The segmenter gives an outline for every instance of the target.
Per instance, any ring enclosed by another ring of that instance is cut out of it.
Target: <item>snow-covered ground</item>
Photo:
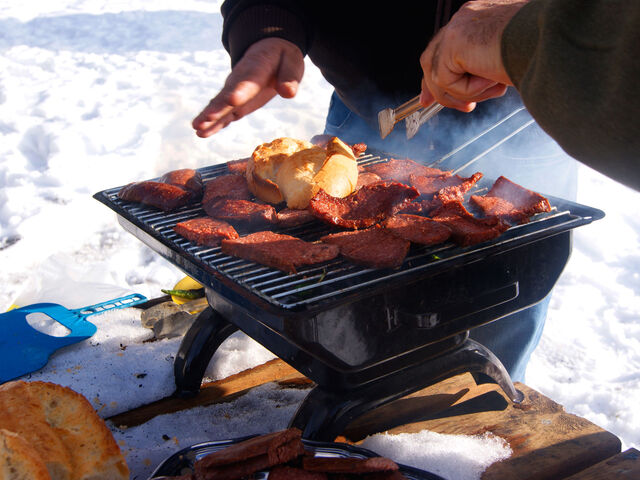
[[[195,136],[189,122],[224,83],[230,61],[220,42],[222,21],[218,1],[172,0],[115,2],[102,0],[25,1],[0,0],[0,285],[0,309],[46,300],[77,308],[133,291],[154,298],[184,275],[121,228],[110,211],[90,197],[97,191],[156,176],[175,168],[200,167],[249,155],[256,145],[283,135],[306,139],[322,131],[331,88],[309,62],[299,95],[293,100],[274,99],[266,107],[205,141]],[[573,254],[554,292],[544,335],[529,367],[527,383],[565,406],[568,411],[587,418],[622,438],[623,448],[640,445],[640,240],[640,195],[583,166],[579,172],[578,202],[605,210],[605,219],[575,230]],[[121,330],[104,328],[95,342],[134,343],[142,337],[123,312],[103,315],[118,324]],[[213,378],[229,373],[239,358],[262,361],[269,356],[245,339],[237,339],[236,357],[230,354],[222,367],[210,374]],[[166,394],[171,379],[163,378],[147,400]],[[165,343],[154,355],[163,359],[175,351],[176,341]],[[149,472],[153,461],[136,459],[142,471]],[[216,431],[215,439],[227,438],[233,431]],[[249,433],[246,426],[236,428],[237,436]],[[107,402],[104,413],[119,409]],[[274,395],[267,387],[264,400]],[[285,427],[277,422],[264,428]]]

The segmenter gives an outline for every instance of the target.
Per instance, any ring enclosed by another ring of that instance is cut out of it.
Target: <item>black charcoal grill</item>
[[[370,269],[352,264],[340,258],[290,274],[223,254],[219,248],[198,246],[172,232],[177,222],[205,215],[200,203],[168,214],[143,205],[121,201],[117,196],[120,187],[99,192],[94,197],[115,211],[122,227],[205,286],[209,307],[201,313],[184,338],[175,361],[176,396],[190,396],[198,393],[205,370],[216,349],[230,334],[240,329],[316,383],[290,424],[303,430],[305,439],[333,440],[351,421],[370,410],[459,373],[485,374],[497,383],[514,403],[522,399],[500,361],[484,346],[468,338],[470,330],[537,303],[551,291],[570,255],[572,229],[604,217],[603,211],[549,196],[553,211],[535,216],[529,223],[511,228],[495,240],[463,248],[448,243],[430,247],[412,245],[404,264],[398,269]],[[500,128],[507,131],[498,142],[484,143],[488,135],[478,135],[443,158],[449,164],[470,164],[534,122],[522,108],[484,132]],[[297,227],[276,230],[311,242],[334,230],[316,221]],[[199,169],[204,181],[229,172],[225,164]],[[358,159],[363,165],[387,160],[387,155],[372,153]],[[476,186],[478,194],[491,187],[494,179],[484,179]]]

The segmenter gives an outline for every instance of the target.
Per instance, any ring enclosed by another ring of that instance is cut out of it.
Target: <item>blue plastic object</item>
[[[147,301],[145,296],[138,294],[133,294],[79,309],[68,309],[59,304],[49,303],[40,303],[14,309],[8,312],[0,314],[0,384],[39,369],[46,365],[51,354],[61,348],[81,341],[91,337],[98,330],[94,324],[85,319],[89,316],[114,309],[129,307]],[[30,326],[27,320],[27,316],[34,313],[41,313],[47,315],[70,330],[69,335],[62,337],[56,337],[41,332]]]

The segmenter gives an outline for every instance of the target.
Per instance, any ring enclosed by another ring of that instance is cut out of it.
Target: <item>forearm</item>
[[[502,38],[502,57],[507,73],[520,93],[524,103],[538,123],[571,155],[623,183],[640,189],[640,124],[637,120],[637,113],[640,108],[638,81],[640,77],[640,64],[637,59],[637,49],[640,44],[640,3],[626,0],[533,0],[515,15],[505,29]]]
[[[222,41],[225,48],[230,54],[233,66],[240,59],[250,45],[262,39],[272,37],[279,37],[294,43],[305,55],[308,51],[313,32],[312,26],[304,9],[298,1],[273,1],[269,2],[248,0],[226,0],[222,6],[221,10],[224,20]]]

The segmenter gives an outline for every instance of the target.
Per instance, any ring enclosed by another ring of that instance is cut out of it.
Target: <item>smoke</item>
[[[525,109],[517,92],[510,88],[505,96],[480,103],[472,113],[464,113],[449,109],[444,109],[423,126],[412,139],[407,140],[404,122],[397,123],[393,131],[383,141],[377,129],[372,127],[372,119],[365,120],[352,113],[334,93],[325,127],[325,134],[334,135],[349,143],[366,143],[369,150],[394,158],[408,158],[446,170],[457,170],[460,175],[469,176],[476,172],[483,172],[485,185],[502,175],[523,186],[541,193],[571,200],[575,199],[577,190],[577,162],[566,154],[535,122]]]

